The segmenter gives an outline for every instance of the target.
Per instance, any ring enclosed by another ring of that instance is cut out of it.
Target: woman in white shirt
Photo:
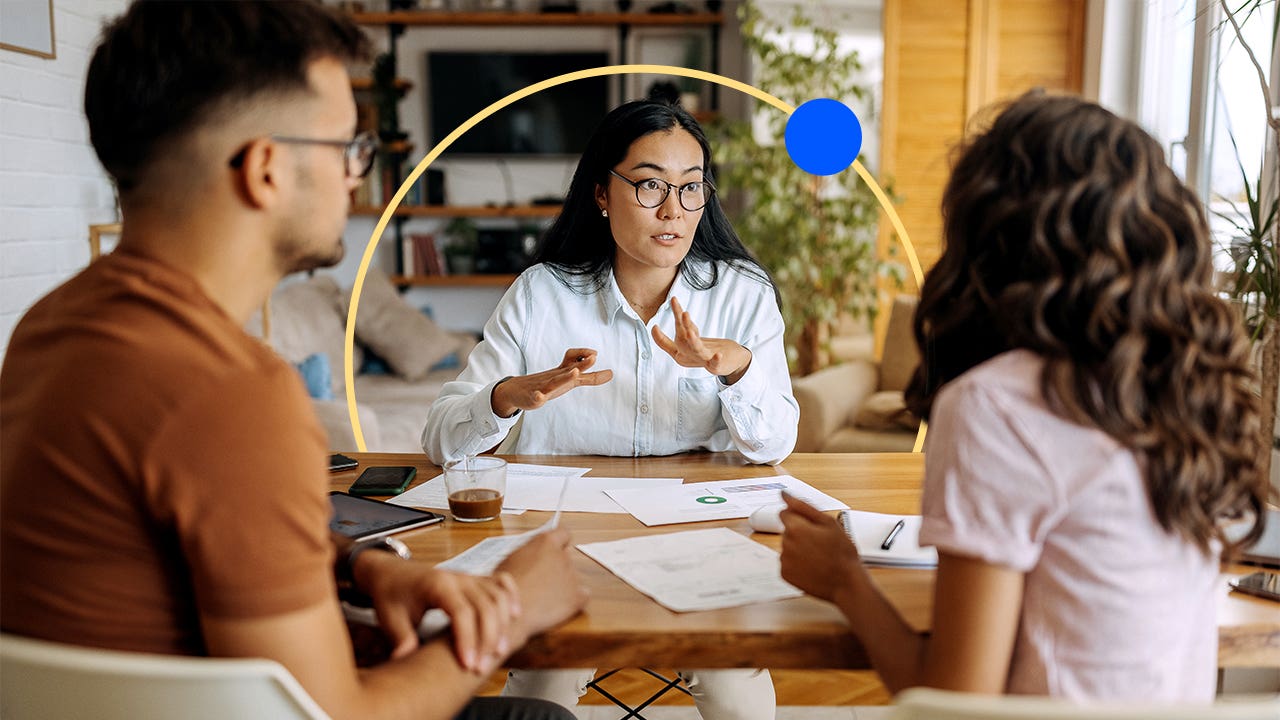
[[[710,175],[710,148],[698,123],[680,107],[657,101],[636,101],[612,110],[589,141],[567,193],[565,208],[543,239],[535,264],[505,293],[459,379],[445,385],[429,414],[421,445],[437,464],[494,448],[521,422],[511,453],[663,455],[695,450],[738,451],[750,462],[776,464],[790,453],[797,435],[798,406],[792,395],[783,342],[784,328],[773,283],[735,234],[718,203]],[[762,670],[682,671],[704,718],[773,718],[775,697],[768,672]],[[512,672],[505,692],[574,705],[595,671]]]

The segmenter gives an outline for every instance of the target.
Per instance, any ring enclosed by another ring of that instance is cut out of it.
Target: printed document
[[[781,579],[779,553],[726,528],[716,528],[637,537],[621,540],[577,545],[579,550],[599,563],[637,590],[673,611],[687,612],[731,607],[802,596],[801,591]]]
[[[848,509],[846,504],[789,475],[767,477],[737,480],[694,483],[671,487],[605,490],[607,494],[626,510],[647,526],[726,519],[745,518],[761,506],[782,503],[781,494],[783,490],[823,511]]]

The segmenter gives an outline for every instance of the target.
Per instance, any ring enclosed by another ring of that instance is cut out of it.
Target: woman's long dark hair
[[[1260,536],[1267,485],[1257,466],[1262,451],[1259,402],[1252,390],[1247,340],[1236,313],[1212,290],[1211,239],[1200,201],[1167,166],[1161,147],[1139,127],[1087,101],[1031,92],[1010,103],[987,130],[963,148],[942,198],[945,251],[924,282],[914,324],[922,359],[906,392],[910,410],[927,419],[938,389],[967,370],[1007,350],[1023,347],[1046,359],[1040,388],[1053,409],[1071,420],[1099,428],[1140,455],[1155,516],[1164,530],[1179,533],[1207,553],[1214,539],[1235,550],[1222,534],[1221,520],[1253,513],[1256,520],[1244,543]]]
[[[590,293],[606,288],[616,249],[607,218],[603,217],[595,202],[595,188],[609,184],[609,171],[624,159],[633,142],[648,134],[682,128],[693,136],[703,151],[703,178],[713,184],[710,148],[704,132],[695,119],[679,105],[656,100],[626,102],[608,113],[589,141],[573,176],[563,209],[540,242],[534,261],[552,266],[561,281],[577,292]],[[717,195],[713,194],[696,229],[689,252],[678,269],[692,287],[707,290],[718,283],[719,271],[715,261],[726,261],[771,287],[780,306],[780,298],[769,274],[742,243],[721,208]]]

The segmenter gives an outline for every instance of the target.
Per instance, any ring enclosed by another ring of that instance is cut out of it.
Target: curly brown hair
[[[1267,486],[1257,463],[1262,451],[1259,401],[1253,392],[1247,340],[1236,313],[1212,289],[1211,239],[1201,203],[1166,164],[1160,145],[1136,125],[1084,100],[1032,91],[1009,103],[987,129],[962,147],[943,197],[945,251],[925,280],[913,326],[922,359],[906,392],[909,409],[926,419],[940,387],[973,367],[1012,348],[1032,350],[1045,360],[1040,389],[1054,411],[1075,422],[1096,426],[1139,455],[1156,519],[1165,530],[1178,533],[1207,553],[1218,540],[1229,553],[1261,535]],[[1234,545],[1223,536],[1221,520],[1253,514],[1251,533]]]

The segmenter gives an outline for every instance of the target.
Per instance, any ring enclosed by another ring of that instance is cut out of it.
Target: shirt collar
[[[638,320],[638,315],[630,306],[618,285],[613,269],[609,270],[609,279],[606,291],[599,294],[602,319],[606,325],[610,325],[620,313]],[[672,297],[676,297],[684,309],[690,308],[689,301],[694,289],[687,281],[683,272],[677,272],[676,277],[662,305],[655,314],[654,320],[660,320],[664,313],[670,313],[670,301]]]

